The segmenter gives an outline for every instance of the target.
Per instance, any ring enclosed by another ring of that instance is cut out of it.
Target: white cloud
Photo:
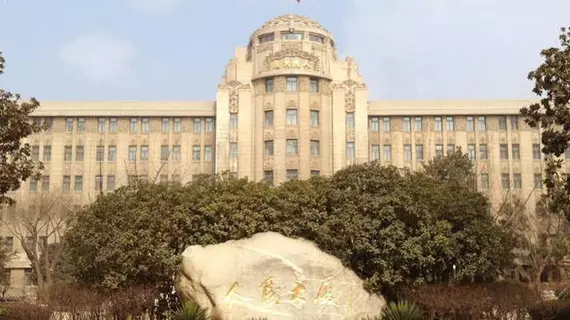
[[[523,98],[532,97],[530,90],[531,84],[526,78],[527,73],[540,63],[539,53],[542,48],[558,44],[558,28],[568,24],[569,0],[550,0],[547,4],[531,0],[367,0],[352,0],[352,9],[344,23],[346,43],[341,45],[344,51],[355,57],[368,84],[372,98],[395,99],[442,99],[463,98],[467,99],[504,98]]]
[[[181,4],[182,4],[183,0],[126,0],[130,5],[146,14],[155,15],[167,14],[171,12]]]
[[[101,85],[132,85],[134,80],[133,73],[133,63],[136,56],[136,51],[133,45],[129,42],[101,34],[85,34],[75,39],[69,43],[63,46],[59,53],[59,57],[62,63],[67,67],[71,69],[90,82]]]

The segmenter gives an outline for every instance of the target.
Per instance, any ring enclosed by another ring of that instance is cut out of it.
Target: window
[[[96,149],[96,161],[100,162],[104,160],[104,146],[97,146]]]
[[[534,144],[532,145],[533,159],[536,160],[540,160],[541,158],[541,151],[540,144]]]
[[[473,117],[466,117],[467,131],[474,131],[474,121]]]
[[[98,133],[103,133],[105,132],[105,128],[106,120],[105,118],[99,118],[98,121]]]
[[[213,132],[214,130],[214,119],[212,118],[206,118],[205,121],[205,132]]]
[[[422,118],[420,117],[415,117],[415,131],[417,132],[421,132],[422,130]]]
[[[43,150],[43,161],[46,162],[47,162],[51,161],[51,146],[49,145],[44,145]]]
[[[392,159],[391,145],[384,145],[384,160],[387,161],[391,161]]]
[[[14,244],[14,240],[13,236],[7,236],[5,239],[5,246],[7,251],[11,253],[12,252],[14,251],[14,247],[13,249]]]
[[[312,41],[322,43],[324,43],[324,37],[320,35],[313,34],[309,34],[309,40]]]
[[[211,145],[208,145],[204,146],[204,161],[212,161],[212,147]]]
[[[200,133],[201,131],[201,127],[202,121],[201,123],[201,118],[194,118],[193,123],[193,132],[196,133]]]
[[[230,128],[233,129],[237,128],[238,122],[238,117],[236,113],[231,113],[230,116]]]
[[[480,144],[480,159],[483,160],[487,160],[488,158],[488,151],[487,144]]]
[[[320,175],[320,170],[311,170],[310,172],[310,176],[313,177],[315,177]]]
[[[70,191],[71,177],[68,175],[64,176],[63,175],[62,187],[62,191],[64,192],[68,192]]]
[[[501,183],[502,189],[510,189],[510,178],[508,173],[504,173],[502,174],[501,175]]]
[[[69,162],[72,161],[72,146],[65,146],[64,149],[64,160],[65,162]]]
[[[164,184],[166,184],[168,181],[168,174],[160,174],[159,181],[159,183]]]
[[[375,132],[379,131],[379,118],[377,117],[371,117],[369,123],[370,132],[371,131]]]
[[[149,156],[149,149],[148,145],[142,145],[140,148],[140,160],[147,161]]]
[[[288,32],[283,32],[282,35],[282,39],[285,40],[301,40],[303,39],[303,35],[302,33]]]
[[[412,154],[411,145],[409,144],[405,144],[404,147],[404,161],[411,161],[412,159]]]
[[[489,189],[489,177],[487,173],[482,173],[481,176],[481,188],[484,189]]]
[[[512,144],[512,159],[516,160],[520,160],[520,145],[518,144]]]
[[[534,174],[534,188],[537,189],[542,189],[542,185],[543,181],[542,178],[542,174],[538,173],[540,174]]]
[[[31,286],[35,285],[33,273],[31,268],[26,268],[28,269],[24,269],[24,285],[27,286]]]
[[[238,155],[238,144],[234,142],[233,142],[231,143],[230,144],[230,159],[237,159]]]
[[[319,91],[319,80],[317,79],[310,79],[310,92],[313,93],[318,93]]]
[[[109,127],[109,132],[112,133],[116,133],[118,129],[118,119],[116,118],[110,118]]]
[[[170,122],[169,118],[162,118],[161,127],[162,132],[164,133],[168,133],[170,130],[169,126]]]
[[[108,160],[109,162],[113,162],[116,161],[116,146],[112,145],[114,146],[108,146]]]
[[[286,111],[286,115],[287,125],[297,125],[297,110],[295,109],[287,109]]]
[[[443,145],[441,144],[436,144],[435,147],[435,156],[438,157],[442,157],[443,155]]]
[[[311,110],[310,113],[310,126],[313,127],[318,127],[319,125],[320,120],[319,111],[315,110]]]
[[[390,132],[391,130],[391,122],[390,117],[384,117],[383,120],[383,131],[386,132]]]
[[[37,190],[38,181],[34,178],[31,178],[30,180],[29,187],[29,191],[32,192],[36,192]]]
[[[137,118],[131,118],[130,121],[130,131],[131,133],[135,133],[137,132],[137,128],[138,120]]]
[[[513,188],[516,189],[521,189],[522,187],[522,183],[521,174],[519,173],[514,173],[513,176]]]
[[[115,176],[113,175],[108,175],[107,178],[107,189],[108,191],[112,191],[115,190]]]
[[[137,147],[133,145],[130,145],[128,151],[128,157],[129,161],[135,161],[136,159]]]
[[[42,191],[49,191],[50,187],[50,176],[43,176],[42,179]]]
[[[448,116],[447,118],[446,116],[446,130],[449,131],[454,131],[454,118],[452,116]]]
[[[180,133],[181,131],[181,118],[174,118],[173,121],[173,131],[176,133]],[[212,120],[211,118],[207,118],[206,124],[207,124],[208,124],[208,120],[210,120],[210,126],[212,126]],[[206,131],[208,131],[208,126],[206,125]],[[211,129],[210,131],[212,131]]]
[[[274,41],[274,33],[268,33],[270,34],[266,34],[259,36],[259,43],[262,44],[268,42]]]
[[[265,156],[273,156],[274,154],[274,144],[273,140],[268,140],[270,141],[265,141],[265,153],[264,151]]]
[[[170,153],[169,146],[165,145],[162,145],[161,148],[161,156],[160,156],[162,161],[164,161],[168,160],[169,154]]]
[[[264,124],[265,127],[268,127],[273,126],[273,120],[274,112],[271,110],[267,111],[265,111]]]
[[[273,185],[274,183],[274,172],[269,170],[265,171],[264,172],[264,181],[269,184]]]
[[[500,159],[503,160],[508,160],[508,148],[507,144],[500,144]]]
[[[289,92],[293,92],[297,91],[297,77],[287,77],[286,82],[286,91]]]
[[[286,177],[287,181],[296,180],[298,179],[298,170],[296,169],[288,169],[286,172]]]
[[[286,142],[286,154],[289,155],[297,155],[298,153],[298,140],[296,139],[287,139]]]
[[[200,161],[201,159],[201,146],[199,145],[193,145],[192,152],[192,160],[195,161]]]
[[[437,131],[442,131],[442,118],[440,117],[435,117],[434,120],[434,130]]]
[[[424,157],[423,144],[416,144],[416,160],[419,161],[423,161],[424,159]]]
[[[349,161],[353,161],[355,158],[355,147],[354,142],[347,142],[347,160]]]
[[[51,117],[47,117],[45,118],[45,122],[47,129],[46,127],[46,132],[49,133],[52,131],[53,125],[53,118]]]
[[[410,132],[411,130],[411,125],[410,118],[408,117],[404,117],[403,120],[403,128],[404,132]]]
[[[181,146],[179,145],[174,145],[172,151],[172,160],[175,161],[180,161],[181,159]]]
[[[73,131],[73,118],[67,118],[66,121],[65,130],[68,134],[69,133]]]
[[[149,131],[149,119],[147,118],[142,118],[141,121],[141,131],[143,134],[147,134]]]
[[[447,144],[447,154],[450,155],[448,154],[453,154],[455,151],[455,145],[453,144]]]
[[[478,117],[478,131],[486,131],[486,117],[482,116]]]
[[[265,92],[268,93],[272,93],[274,89],[274,80],[272,79],[266,79],[265,82]]]
[[[39,159],[40,147],[37,145],[33,145],[31,149],[31,156],[32,160],[36,162],[40,160]]]
[[[96,175],[95,178],[95,190],[102,190],[103,186],[103,177],[100,175]]]
[[[354,112],[350,112],[346,113],[346,127],[349,129],[354,129],[355,125],[355,123]]]
[[[317,140],[312,140],[310,141],[311,151],[311,155],[314,156],[319,156],[320,154],[320,142]]]
[[[476,157],[475,144],[468,144],[468,156],[469,160],[474,161],[475,161]]]
[[[510,120],[511,128],[512,131],[516,131],[519,130],[518,117],[519,116],[510,116]]]
[[[506,117],[504,116],[498,116],[498,124],[499,130],[506,130]]]
[[[378,145],[372,145],[370,151],[370,159],[371,161],[375,161],[380,159],[380,146]]]
[[[75,176],[74,191],[77,192],[81,192],[83,187],[83,176],[79,175],[77,175]]]

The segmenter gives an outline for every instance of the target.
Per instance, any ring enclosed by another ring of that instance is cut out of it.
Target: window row
[[[296,169],[287,169],[286,172],[286,179],[287,181],[296,180],[299,178],[299,171]],[[274,183],[274,171],[272,170],[267,170],[265,171],[264,172],[264,176],[263,180],[268,183],[273,185]],[[310,176],[312,177],[319,176],[320,174],[320,170],[311,170],[310,172]]]
[[[287,76],[286,79],[285,92],[295,92],[299,91],[299,78],[294,76]],[[310,78],[309,91],[311,93],[319,93],[319,79],[315,78]],[[265,93],[274,93],[274,78],[266,78],[265,81]]]
[[[97,118],[97,129],[98,133],[117,133],[119,124],[119,119],[115,117],[108,118]],[[192,118],[193,132],[196,133],[206,132],[214,132],[214,118]],[[182,131],[182,118],[169,118],[165,117],[161,119],[161,132],[166,133],[172,132],[179,133]],[[142,133],[148,133],[150,129],[150,119],[145,117],[141,118],[129,118],[129,130],[131,133],[135,133],[139,131]],[[86,124],[86,119],[82,117],[77,118],[66,118],[65,127],[65,132],[70,133],[74,131],[74,127],[76,132],[85,132]]]
[[[26,248],[30,248],[31,250],[36,251],[36,247],[37,245],[37,250],[41,252],[42,251],[47,247],[47,238],[44,236],[38,236],[37,238],[30,236],[29,236],[25,238],[25,242],[24,244]],[[9,253],[13,253],[15,248],[14,247],[14,237],[12,236],[8,236],[4,238],[4,240],[5,250]]]
[[[369,131],[378,132],[381,127],[383,132],[391,132],[391,117],[370,117],[369,122]],[[455,131],[455,123],[453,115],[444,117],[437,116],[433,118],[434,124],[433,131]],[[417,117],[403,117],[403,132],[409,132],[413,131],[420,132],[424,130],[424,117],[419,116]],[[466,131],[475,131],[476,126],[478,131],[487,131],[487,120],[485,116],[474,117],[472,116],[466,116]],[[518,116],[509,116],[510,122],[510,129],[514,131],[519,130],[519,120]],[[499,130],[507,130],[507,116],[498,116]]]
[[[303,32],[297,32],[285,31],[280,33],[282,40],[303,40],[305,36]],[[275,33],[269,33],[258,36],[259,44],[271,42],[275,40]],[[309,33],[308,39],[313,42],[317,42],[323,44],[325,43],[325,36],[313,33]]]
[[[298,125],[298,109],[286,109],[286,124],[291,126]],[[310,127],[319,127],[320,121],[320,112],[317,110],[310,110]],[[270,127],[274,125],[274,110],[268,110],[264,112],[264,127]],[[237,114],[233,112],[230,116],[230,128],[237,128]]]

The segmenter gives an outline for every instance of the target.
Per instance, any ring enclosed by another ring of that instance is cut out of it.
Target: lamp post
[[[452,265],[453,273],[453,281],[455,284],[456,278],[456,265],[454,264]]]

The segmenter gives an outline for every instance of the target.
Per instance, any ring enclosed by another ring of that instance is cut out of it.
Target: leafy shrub
[[[207,310],[202,309],[198,304],[192,301],[187,301],[175,311],[171,312],[170,317],[173,320],[209,320],[210,318],[208,314]]]
[[[53,313],[53,309],[48,306],[41,306],[36,304],[26,303],[11,303],[9,304],[5,304],[3,308],[5,308],[8,313],[4,316],[1,317],[5,319],[16,320],[50,320]]]
[[[535,305],[530,308],[529,313],[531,315],[531,319],[536,320],[548,319],[551,320],[563,320],[570,319],[570,300],[565,299],[559,300],[546,301]]]
[[[403,301],[398,302],[390,302],[386,307],[382,313],[381,320],[420,320],[424,318],[424,314],[422,310],[415,304],[411,302]]]

